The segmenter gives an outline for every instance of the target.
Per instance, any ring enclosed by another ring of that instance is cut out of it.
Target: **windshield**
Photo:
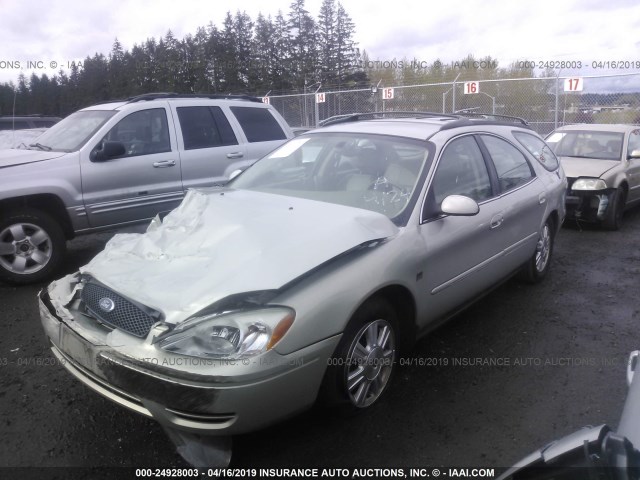
[[[583,158],[610,160],[620,160],[622,151],[623,141],[624,134],[615,132],[591,131],[563,131],[552,133],[546,140],[554,151],[556,155]]]
[[[117,111],[111,110],[105,111],[97,110],[78,111],[67,117],[50,128],[37,138],[37,143],[28,145],[30,148],[51,151],[71,152],[80,149],[107,120],[113,116]]]
[[[412,197],[425,162],[427,147],[426,142],[399,137],[354,133],[318,133],[295,138],[255,164],[229,184],[230,188],[255,190],[350,206],[379,212],[393,219],[404,211]]]

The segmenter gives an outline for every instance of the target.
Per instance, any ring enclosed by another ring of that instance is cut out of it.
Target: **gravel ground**
[[[637,285],[640,278],[640,208],[626,213],[623,229],[617,233],[566,225],[559,234],[549,276],[542,284],[531,286],[512,280],[419,342],[407,360],[413,364],[400,367],[390,390],[373,410],[350,418],[318,408],[269,429],[234,438],[233,468],[314,466],[327,467],[506,467],[542,445],[586,425],[617,424],[626,393],[625,374],[627,354],[640,346],[637,330],[640,313]],[[158,424],[113,404],[83,386],[55,362],[45,340],[38,316],[36,293],[45,284],[21,287],[0,284],[0,410],[0,467],[187,467]],[[69,244],[69,258],[64,274],[76,270],[103,247],[110,233],[80,237]]]

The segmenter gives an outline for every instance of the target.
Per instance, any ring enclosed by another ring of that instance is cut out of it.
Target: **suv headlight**
[[[227,314],[206,316],[191,319],[175,329],[166,337],[159,342],[158,346],[163,349],[175,353],[195,357],[229,359],[236,359],[250,357],[267,351],[274,347],[290,328],[295,318],[295,311],[285,307],[274,307],[250,311],[232,312]]]
[[[589,178],[579,178],[572,184],[572,190],[603,190],[607,188],[606,184],[603,179]]]

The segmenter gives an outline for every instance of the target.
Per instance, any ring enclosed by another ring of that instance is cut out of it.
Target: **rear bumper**
[[[315,401],[327,364],[339,340],[339,336],[329,338],[286,356],[280,355],[273,351],[242,361],[224,361],[169,355],[147,344],[137,357],[110,346],[93,343],[69,326],[73,321],[60,319],[47,304],[47,293],[43,292],[39,298],[41,322],[50,341],[53,354],[68,371],[91,389],[119,405],[156,420],[164,426],[202,435],[232,435],[256,430],[295,414],[310,407]]]

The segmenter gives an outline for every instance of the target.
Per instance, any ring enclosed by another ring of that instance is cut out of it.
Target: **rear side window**
[[[480,135],[493,161],[498,177],[501,193],[510,190],[526,183],[533,177],[532,170],[523,153],[506,141],[499,138],[487,135]]]
[[[536,159],[544,168],[550,171],[554,171],[560,166],[557,158],[549,146],[541,139],[531,134],[520,132],[514,132],[513,135]]]
[[[177,111],[181,127],[185,149],[188,150],[230,145],[237,145],[237,140],[229,123],[224,114],[219,107],[195,106],[197,107],[178,107]]]
[[[264,108],[240,107],[229,107],[237,119],[245,133],[247,139],[250,143],[277,140],[285,140],[287,137],[279,124],[268,109]]]

